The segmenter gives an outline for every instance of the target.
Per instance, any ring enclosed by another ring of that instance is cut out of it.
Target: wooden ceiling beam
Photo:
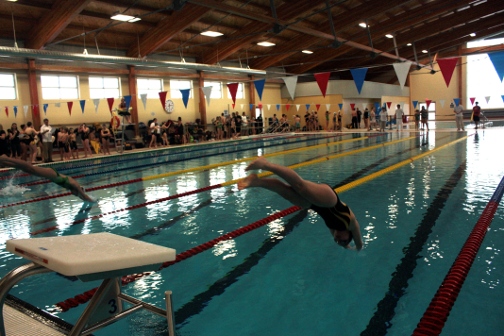
[[[136,43],[127,51],[127,56],[132,57],[143,57],[155,51],[165,43],[169,41],[177,34],[181,32],[194,22],[198,20],[210,10],[206,7],[202,7],[188,3],[180,11],[174,11],[172,15],[174,18],[167,17],[159,22],[156,27],[145,33],[141,38],[140,43]]]
[[[51,11],[48,15],[44,15],[32,28],[26,42],[26,48],[33,49],[41,49],[48,43],[54,40],[72,20],[76,16],[78,15],[91,0],[56,0],[53,5]]]

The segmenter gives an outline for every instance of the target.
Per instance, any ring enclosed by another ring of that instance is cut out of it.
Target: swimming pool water
[[[343,249],[334,243],[321,219],[310,211],[299,211],[236,238],[219,243],[213,248],[123,287],[126,293],[164,308],[164,290],[172,290],[177,331],[181,335],[398,335],[411,334],[456,256],[504,174],[504,165],[495,147],[500,141],[499,129],[486,129],[446,148],[356,186],[339,194],[358,217],[366,248],[359,253]],[[90,188],[127,180],[184,170],[181,174],[91,191],[92,196],[100,198],[98,204],[88,209],[76,198],[63,197],[1,209],[0,230],[3,239],[52,236],[106,231],[174,248],[179,253],[291,206],[288,202],[266,190],[249,189],[239,192],[235,186],[214,189],[92,219],[100,214],[244,177],[248,161],[226,164],[232,161],[265,154],[275,163],[290,165],[340,153],[347,155],[295,169],[304,178],[338,187],[359,179],[463,137],[465,133],[441,132],[424,135],[395,132],[361,139],[362,134],[335,136],[286,137],[246,140],[125,155],[119,158],[90,160],[57,168],[72,175],[87,174],[80,181]],[[501,335],[500,298],[504,294],[500,280],[503,274],[500,250],[504,241],[504,212],[500,206],[443,332],[444,335]],[[26,280],[10,293],[47,310],[55,303],[95,287],[97,283],[73,282],[52,273]],[[123,335],[162,335],[166,333],[166,321],[149,313],[140,313],[94,334],[110,336],[110,330]],[[61,191],[56,185],[44,184],[30,187],[24,194],[4,197],[2,203],[7,204]],[[2,245],[0,275],[23,263],[21,259],[8,253]],[[82,310],[82,306],[57,315],[73,323]],[[366,151],[357,151],[376,144],[387,144],[399,138],[405,141]],[[340,140],[349,140],[340,144],[315,148],[309,147]],[[227,165],[191,171],[186,170],[220,163]],[[34,180],[29,176],[13,179],[17,184]],[[284,150],[301,149],[292,153],[284,154]]]

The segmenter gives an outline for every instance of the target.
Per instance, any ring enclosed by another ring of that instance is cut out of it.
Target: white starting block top
[[[132,239],[109,233],[95,233],[93,234],[10,240],[6,241],[6,249],[10,252],[16,254],[61,274],[68,276],[76,276],[85,281],[109,278],[147,271],[154,271],[164,262],[175,260],[177,252],[173,249]]]

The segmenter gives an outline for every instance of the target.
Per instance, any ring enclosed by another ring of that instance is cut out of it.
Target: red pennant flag
[[[452,77],[453,73],[458,61],[458,58],[447,58],[443,59],[440,59],[437,61],[442,74],[444,78],[445,82],[447,86],[448,87]]]
[[[427,111],[429,107],[432,101],[433,100],[426,99]]]
[[[288,111],[290,107],[290,104],[286,104],[286,111]]]
[[[7,105],[5,108],[5,112],[7,117],[9,116],[9,111]]]
[[[317,111],[318,111],[321,105],[320,104],[316,104],[316,107]]]
[[[350,105],[352,110],[356,109],[355,108],[355,103],[351,103]]]
[[[473,106],[476,98],[475,97],[471,97],[470,100],[470,101]]]
[[[71,115],[72,105],[73,107],[73,102],[69,101],[71,102],[67,102],[68,109],[69,111],[69,115]]]
[[[109,108],[109,112],[112,113],[112,109],[114,101],[114,98],[107,98],[107,100]]]
[[[392,102],[387,102],[388,109],[392,108],[391,107]]]
[[[330,76],[330,72],[326,72],[324,73],[318,73],[314,74],[315,77],[319,87],[325,99],[328,82]]]
[[[262,106],[263,106],[261,102],[257,105],[260,110],[262,110]]]
[[[34,105],[33,108],[33,112],[36,116],[37,115],[39,114],[38,105]]]
[[[233,103],[232,106],[233,109],[235,109],[235,103]]]
[[[163,110],[164,110],[166,101],[167,91],[161,91],[163,92],[159,92],[159,95]]]
[[[236,102],[236,98],[238,86],[239,83],[231,83],[227,84],[228,89],[232,98],[233,104],[233,109]]]

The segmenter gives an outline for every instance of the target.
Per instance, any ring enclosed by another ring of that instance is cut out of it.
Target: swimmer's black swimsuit
[[[64,176],[60,176],[60,175],[54,168],[50,168],[53,169],[57,176],[57,178],[53,180],[54,183],[66,189],[71,190],[72,187],[69,182],[68,177],[69,176],[62,177]]]
[[[339,231],[349,231],[350,219],[350,208],[344,203],[343,203],[335,192],[338,199],[337,203],[332,207],[321,207],[313,205],[309,208],[316,212],[322,217],[325,222],[326,226],[331,229]]]

